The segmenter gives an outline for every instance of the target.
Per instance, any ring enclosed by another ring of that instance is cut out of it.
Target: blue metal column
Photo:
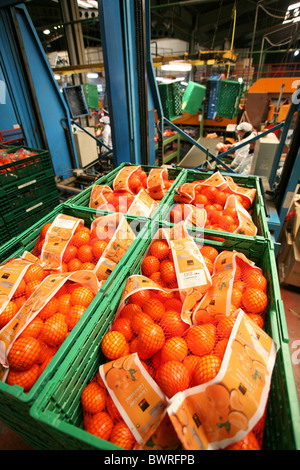
[[[23,132],[27,146],[35,148],[48,149],[51,154],[54,170],[57,175],[66,174],[68,170],[78,166],[75,147],[70,126],[70,118],[68,109],[60,92],[47,58],[24,4],[10,7],[0,8],[0,64],[9,95],[19,124]],[[5,108],[3,108],[1,123],[1,127],[5,129]],[[66,131],[62,126],[61,119],[65,119],[68,123]]]

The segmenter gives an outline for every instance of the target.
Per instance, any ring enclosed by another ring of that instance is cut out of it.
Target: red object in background
[[[267,126],[266,124],[266,129],[270,129],[276,126],[274,125],[276,124],[268,124]],[[281,129],[278,129],[274,131],[274,133],[276,136],[277,137],[278,137],[280,130]]]

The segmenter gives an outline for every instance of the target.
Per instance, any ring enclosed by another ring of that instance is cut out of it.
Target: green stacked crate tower
[[[52,163],[50,153],[47,151],[25,147],[16,147],[8,150],[8,153],[15,154],[19,151],[24,151],[32,155],[7,163],[1,166],[0,179],[0,242],[2,244],[21,234],[25,230],[31,227],[32,225],[54,209],[60,202]]]

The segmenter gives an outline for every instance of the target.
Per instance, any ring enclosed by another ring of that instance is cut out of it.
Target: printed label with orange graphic
[[[206,383],[177,394],[171,399],[167,411],[185,450],[221,449],[244,438],[264,415],[271,383],[271,378],[276,356],[276,345],[270,337],[240,309],[229,340],[221,367],[214,379]]]
[[[255,236],[257,233],[257,228],[254,224],[251,216],[247,210],[240,204],[234,195],[230,195],[227,199],[225,204],[224,209],[231,207],[233,207],[236,209],[239,222],[238,226],[233,233],[237,233],[251,236]]]
[[[168,173],[167,169],[163,168],[152,168],[150,172],[147,181],[147,189],[151,191],[156,191],[160,189],[164,189],[165,187],[165,183],[164,181],[168,179]]]
[[[122,417],[139,444],[144,444],[153,434],[160,424],[164,417],[167,404],[166,398],[156,383],[143,366],[137,354],[133,353],[102,365],[100,366],[99,371],[100,375],[106,386],[108,391],[112,398]]]
[[[128,181],[130,177],[137,169],[141,168],[141,166],[126,166],[120,170],[115,178],[113,182],[113,189],[116,191],[127,191],[131,193],[133,193],[129,186]]]
[[[71,273],[59,273],[50,275],[45,278],[33,293],[26,301],[20,309],[17,314],[0,332],[0,364],[2,364],[2,369],[0,366],[0,380],[5,381],[9,370],[9,365],[7,359],[9,351],[14,342],[30,322],[38,315],[41,310],[64,284],[68,280],[79,283],[91,289],[95,295],[98,293],[99,285],[95,272],[84,270]]]
[[[92,222],[91,227],[91,231],[100,226],[109,228],[107,229],[113,232],[113,236],[99,259],[94,270],[97,276],[98,280],[106,280],[135,240],[135,234],[122,213],[114,213],[101,217],[99,217]]]
[[[157,202],[150,197],[144,189],[141,189],[137,195],[135,197],[127,212],[128,215],[149,217],[157,207]]]
[[[81,224],[84,224],[83,220],[78,218],[63,214],[58,214],[47,231],[44,244],[43,243],[41,254],[41,260],[47,265],[47,269],[60,269],[62,264],[62,258],[65,250],[77,227]]]
[[[234,194],[242,196],[242,197],[247,199],[250,203],[250,205],[252,204],[255,198],[257,190],[254,188],[248,188],[242,187],[236,184],[230,176],[228,176],[225,178],[227,182],[230,189]]]
[[[192,320],[193,325],[199,324],[218,321],[222,316],[230,314],[231,306],[231,298],[234,279],[237,267],[236,259],[238,258],[249,266],[253,266],[255,264],[248,260],[242,253],[232,252],[224,250],[217,257],[214,263],[214,270],[211,278],[212,284],[199,303],[193,313]]]
[[[113,191],[109,186],[105,185],[94,185],[92,188],[91,194],[90,196],[89,207],[97,209],[100,208],[103,210],[110,210],[108,209],[107,208],[108,202],[106,198],[107,195],[113,193]]]

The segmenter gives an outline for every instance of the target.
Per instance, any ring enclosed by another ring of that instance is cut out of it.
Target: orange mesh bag
[[[168,173],[167,169],[163,168],[155,168],[150,171],[147,181],[147,191],[150,196],[155,200],[160,200],[164,197],[168,190],[171,186],[175,180],[168,180]]]
[[[113,182],[113,187],[114,191],[126,191],[132,194],[137,194],[141,188],[147,188],[147,173],[139,166],[124,166],[118,173]]]
[[[0,379],[10,385],[16,384],[23,387],[24,391],[28,392],[45,369],[58,349],[73,329],[96,295],[101,285],[97,280],[95,273],[88,271],[81,271],[76,273],[59,273],[47,276],[20,309],[18,313],[0,332],[0,358],[2,367],[0,369]]]

